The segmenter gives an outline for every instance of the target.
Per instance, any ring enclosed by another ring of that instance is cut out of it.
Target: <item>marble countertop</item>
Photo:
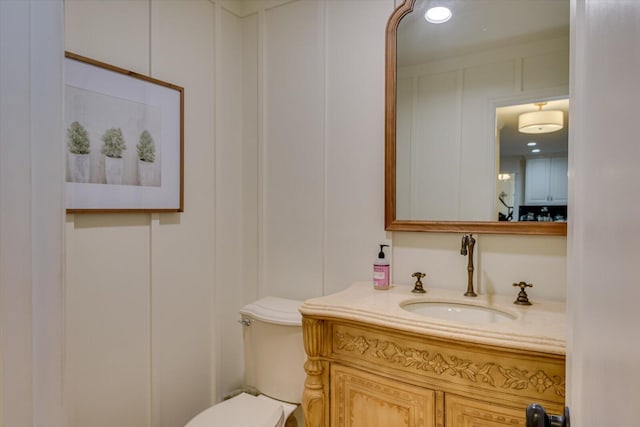
[[[411,294],[412,287],[407,285],[392,285],[389,290],[374,290],[371,283],[361,282],[352,285],[343,291],[333,294],[307,300],[300,306],[300,311],[303,315],[328,317],[358,321],[433,336],[489,345],[563,355],[565,354],[566,304],[561,302],[536,300],[530,293],[531,306],[521,306],[513,304],[517,292],[510,296],[500,295],[480,295],[475,298],[463,297],[464,289],[457,291],[446,289],[428,288],[426,294]],[[413,313],[403,309],[401,305],[418,301],[447,302],[488,307],[508,314],[516,319],[503,322],[475,324],[437,319]]]

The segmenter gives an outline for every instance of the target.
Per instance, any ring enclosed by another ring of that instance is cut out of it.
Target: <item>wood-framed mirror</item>
[[[567,235],[567,164],[569,68],[569,0],[405,0],[393,13],[387,24],[386,45],[385,169],[385,229],[392,231],[415,231],[547,235]],[[551,132],[531,134],[519,129],[518,119],[523,113],[547,111],[562,115],[562,128]],[[440,25],[428,23],[423,15],[431,6],[448,6],[452,12],[450,21]]]

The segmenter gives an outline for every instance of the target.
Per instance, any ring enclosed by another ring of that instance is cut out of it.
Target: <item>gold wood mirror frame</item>
[[[397,63],[397,29],[402,17],[413,11],[415,0],[405,0],[392,14],[387,24],[386,33],[386,65],[385,96],[386,100],[385,111],[385,229],[391,231],[451,232],[462,233],[478,233],[567,236],[567,222],[511,222],[489,221],[441,221],[419,220],[400,220],[396,218],[396,147]]]

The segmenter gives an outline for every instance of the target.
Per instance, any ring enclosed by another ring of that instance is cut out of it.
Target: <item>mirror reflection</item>
[[[497,217],[499,221],[520,221],[565,222],[567,218],[568,180],[568,121],[569,99],[541,101],[535,105],[529,103],[496,108],[496,144],[499,154],[497,182]],[[532,130],[523,133],[523,126],[532,126]],[[552,111],[557,117],[549,116]],[[551,130],[543,129],[551,126]]]
[[[397,27],[396,61],[395,180],[395,220],[442,221],[530,221],[543,222],[566,221],[568,93],[569,75],[569,0],[415,0],[413,11],[402,18]],[[541,129],[544,133],[525,133],[527,124],[540,127],[538,123],[526,123],[535,118],[523,114],[539,112],[546,121],[557,120],[561,111],[562,123],[561,128]],[[428,22],[424,15],[432,6],[446,6],[451,12],[451,17],[440,25]]]

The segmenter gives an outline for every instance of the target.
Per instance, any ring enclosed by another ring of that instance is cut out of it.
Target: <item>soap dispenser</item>
[[[384,247],[388,247],[390,245],[380,244],[380,250],[378,256],[373,265],[373,285],[374,289],[381,290],[385,290],[389,289],[390,281],[390,268],[389,261],[385,259]]]

